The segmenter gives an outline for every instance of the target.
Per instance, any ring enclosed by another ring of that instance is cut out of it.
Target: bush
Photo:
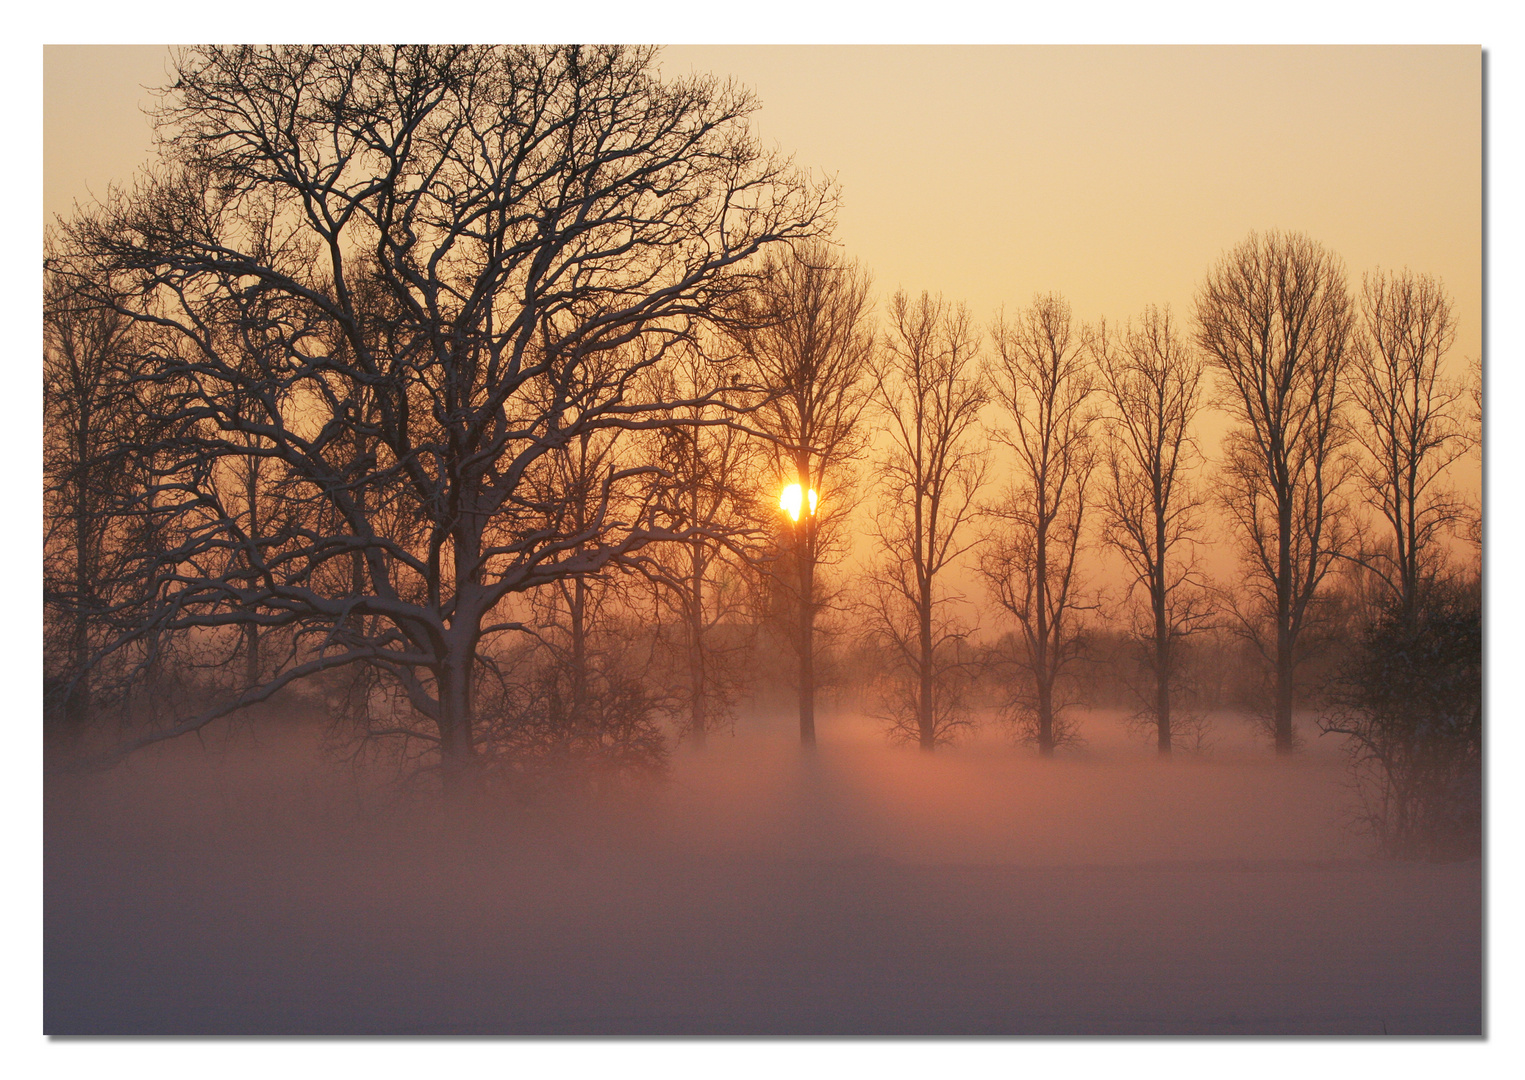
[[[1320,722],[1321,731],[1347,735],[1353,777],[1361,798],[1361,817],[1386,855],[1407,858],[1465,858],[1478,854],[1481,844],[1482,686],[1482,629],[1480,604],[1476,591],[1437,586],[1408,616],[1395,606],[1379,612],[1366,628],[1354,653],[1341,667],[1330,693],[1330,704]]]

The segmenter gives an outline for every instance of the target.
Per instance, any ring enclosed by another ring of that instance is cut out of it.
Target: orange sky
[[[1077,320],[1124,319],[1149,303],[1170,304],[1183,317],[1209,264],[1253,229],[1300,229],[1344,257],[1355,289],[1365,269],[1408,266],[1441,278],[1455,299],[1459,322],[1453,365],[1481,350],[1482,258],[1482,53],[1476,46],[1097,46],[675,46],[662,54],[665,72],[710,71],[750,86],[762,101],[757,130],[804,166],[836,175],[844,192],[838,239],[872,271],[881,301],[896,289],[941,291],[987,325],[999,306],[1024,306],[1036,291],[1058,290],[1070,300]],[[168,49],[150,46],[49,46],[44,54],[44,211],[47,219],[130,173],[151,151],[145,88],[165,82]],[[1458,468],[1457,483],[1471,493],[1478,489],[1478,458],[1469,455]],[[1210,458],[1220,419],[1203,426]]]
[[[1184,309],[1209,264],[1252,229],[1279,227],[1304,231],[1345,257],[1354,279],[1373,266],[1411,266],[1442,278],[1457,300],[1461,319],[1456,355],[1476,355],[1480,347],[1482,200],[1481,51],[1475,47],[677,47],[666,50],[668,71],[708,70],[733,76],[761,96],[760,130],[801,162],[839,176],[845,197],[839,237],[874,272],[880,291],[933,289],[966,301],[983,321],[1001,304],[1025,304],[1035,291],[1062,291],[1082,318],[1121,318],[1153,301]]]
[[[1081,318],[1120,318],[1151,302],[1185,307],[1209,263],[1253,228],[1302,229],[1345,257],[1354,278],[1369,267],[1409,265],[1442,278],[1457,299],[1461,320],[1456,355],[1475,355],[1481,346],[1481,51],[1475,47],[1101,47],[677,46],[665,50],[666,71],[709,70],[752,86],[763,102],[758,129],[803,164],[838,176],[845,196],[839,238],[872,270],[881,291],[929,288],[968,302],[980,320],[1041,290],[1063,291]],[[167,50],[151,46],[83,46],[45,49],[45,214],[49,217],[132,170],[149,153],[150,129],[139,109],[151,99],[141,87],[164,82]]]

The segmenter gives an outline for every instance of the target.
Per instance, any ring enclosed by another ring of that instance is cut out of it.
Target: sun
[[[798,522],[801,516],[802,502],[801,494],[802,488],[800,484],[794,483],[786,486],[782,491],[780,503],[780,509],[786,512],[794,522]],[[808,501],[809,513],[812,517],[816,514],[818,498],[816,491],[812,488],[808,492]]]

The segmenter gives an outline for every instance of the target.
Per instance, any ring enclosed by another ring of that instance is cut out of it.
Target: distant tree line
[[[676,738],[702,746],[777,667],[793,689],[802,744],[815,743],[817,689],[855,655],[868,705],[892,734],[932,751],[993,711],[1046,755],[1081,736],[1073,704],[1121,697],[1161,754],[1201,743],[1207,712],[1234,707],[1258,716],[1277,752],[1294,750],[1300,702],[1345,739],[1393,850],[1468,834],[1480,770],[1480,587],[1449,537],[1480,544],[1480,514],[1447,486],[1448,466],[1480,444],[1480,366],[1468,385],[1447,373],[1456,315],[1441,284],[1411,270],[1370,272],[1354,292],[1338,257],[1299,233],[1252,234],[1207,271],[1188,317],[1152,306],[1123,324],[1079,325],[1063,297],[1044,294],[981,330],[962,304],[896,292],[876,318],[869,276],[831,242],[837,192],[761,148],[749,128],[751,96],[707,77],[658,78],[649,48],[310,46],[183,49],[157,113],[159,162],[49,233],[44,302],[46,722],[55,749],[109,759],[280,700],[305,702],[351,743],[387,748],[455,791],[562,769],[602,778],[660,769]],[[1232,582],[1209,580],[1200,555],[1218,542],[1237,544],[1241,570]],[[1103,595],[1087,571],[1104,548],[1126,567],[1124,589]],[[1230,418],[1222,447],[1199,442],[1205,409]],[[857,538],[878,553],[852,574],[842,564]],[[1228,688],[1223,672],[1244,670],[1265,682]]]

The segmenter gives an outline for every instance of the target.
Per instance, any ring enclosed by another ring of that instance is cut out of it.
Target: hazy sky
[[[838,177],[843,196],[837,237],[872,272],[881,301],[896,289],[941,291],[987,325],[1000,306],[1019,307],[1043,290],[1064,293],[1079,320],[1123,320],[1150,303],[1171,305],[1186,323],[1193,294],[1211,263],[1254,228],[1302,230],[1344,257],[1355,289],[1365,269],[1408,266],[1441,278],[1455,297],[1460,326],[1451,359],[1456,368],[1481,350],[1482,190],[1481,50],[1473,46],[1127,46],[674,46],[662,54],[665,73],[711,72],[753,88],[760,100],[757,131],[804,166]],[[150,89],[168,83],[168,48],[161,46],[49,46],[44,54],[44,209],[47,220],[129,175],[151,154]],[[1480,484],[1476,456],[1460,461],[1456,479],[1469,492]],[[1225,418],[1209,414],[1201,428],[1210,458]],[[1220,548],[1212,561],[1228,567],[1232,553]]]
[[[839,176],[844,191],[840,238],[873,271],[881,291],[930,289],[967,302],[983,321],[1001,304],[1025,304],[1036,291],[1060,290],[1082,318],[1121,318],[1152,302],[1185,307],[1209,264],[1252,229],[1279,227],[1304,231],[1345,257],[1354,278],[1369,267],[1409,265],[1441,277],[1457,298],[1461,316],[1457,355],[1476,354],[1480,340],[1481,254],[1481,54],[1479,48],[1218,47],[682,47],[667,50],[665,68],[725,73],[754,88],[763,102],[758,127],[801,162]]]
[[[838,175],[845,194],[839,238],[873,271],[880,290],[931,288],[968,303],[983,323],[999,304],[1023,305],[1036,290],[1062,290],[1081,318],[1123,318],[1146,303],[1170,303],[1186,315],[1192,293],[1212,260],[1252,229],[1281,226],[1305,231],[1345,257],[1354,280],[1373,265],[1408,266],[1440,276],[1457,299],[1461,321],[1456,360],[1481,349],[1481,54],[1476,47],[1316,48],[684,47],[667,50],[667,71],[711,70],[750,85],[762,99],[759,130],[803,163]],[[149,127],[138,109],[165,78],[165,49],[134,47],[47,47],[44,62],[44,211],[46,219],[129,173],[149,153]],[[1490,64],[1495,164],[1506,157],[1520,112],[1508,112],[1512,70],[1495,49]],[[1137,1068],[1139,1046],[1023,1047],[1024,1060],[1054,1051],[1049,1063],[1116,1049],[1115,1066]],[[1284,1072],[1288,1056],[1231,1051],[1223,1066],[1252,1074]],[[937,1067],[970,1047],[899,1045],[884,1050]],[[1370,35],[1429,33],[1396,9],[1371,25]],[[1328,1044],[1282,1047],[1302,1066],[1329,1061]],[[1495,289],[1508,296],[1512,257],[1495,246]],[[1508,195],[1494,188],[1494,228],[1514,220]],[[1490,729],[1499,760],[1509,760],[1512,724]],[[1495,950],[1519,938],[1505,920],[1489,929]],[[1492,786],[1495,803],[1509,801],[1507,825],[1520,821],[1508,784]],[[1358,37],[1365,32],[1320,21],[1315,32]],[[1512,644],[1508,620],[1493,619],[1489,637]],[[816,1061],[835,1049],[861,1056],[865,1048],[811,1045]],[[1493,582],[1512,580],[1508,559],[1494,559]],[[303,1055],[365,1050],[304,1045]],[[1511,675],[1499,664],[1506,685],[1494,693],[1507,704]],[[1496,886],[1518,871],[1510,865],[1491,875]],[[1490,1000],[1518,999],[1507,983]],[[386,1052],[398,1058],[417,1048],[393,1045]],[[630,1055],[629,1045],[610,1046],[611,1055]]]
[[[880,291],[932,289],[967,303],[986,322],[1000,304],[1024,305],[1036,291],[1062,291],[1081,318],[1123,318],[1151,302],[1185,308],[1209,264],[1252,229],[1279,227],[1304,231],[1345,257],[1354,280],[1369,267],[1408,265],[1444,279],[1461,314],[1456,356],[1477,355],[1481,338],[1481,51],[1475,47],[1092,47],[680,46],[665,50],[667,72],[710,71],[752,87],[762,102],[757,128],[801,164],[838,176],[844,193],[839,238],[873,273]],[[48,218],[133,171],[151,151],[145,88],[165,82],[167,51],[160,46],[47,47],[45,54],[45,213]]]

